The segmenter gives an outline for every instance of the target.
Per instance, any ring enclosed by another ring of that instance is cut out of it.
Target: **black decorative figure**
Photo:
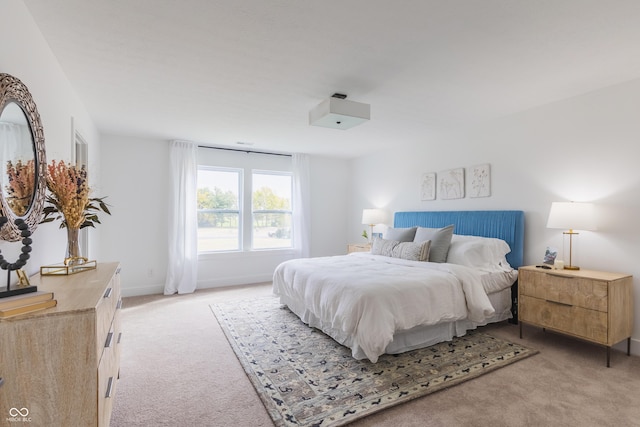
[[[30,237],[32,234],[28,226],[23,219],[19,218],[14,221],[22,237],[23,247],[22,245],[21,253],[15,262],[11,263],[4,259],[4,258],[0,250],[0,268],[7,271],[7,282],[6,291],[0,292],[0,298],[37,291],[37,287],[33,286],[21,287],[11,290],[10,283],[11,275],[11,271],[19,270],[26,265],[27,261],[30,257],[32,239]],[[0,228],[5,225],[8,221],[7,217],[0,216]]]

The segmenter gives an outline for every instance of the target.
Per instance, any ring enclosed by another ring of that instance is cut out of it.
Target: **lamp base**
[[[566,265],[565,264],[564,269],[569,270],[580,270],[580,267],[578,266],[570,265]]]

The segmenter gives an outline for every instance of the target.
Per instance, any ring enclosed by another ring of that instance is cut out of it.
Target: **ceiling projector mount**
[[[329,98],[325,100],[309,112],[309,125],[327,127],[337,129],[345,130],[370,120],[370,105],[362,103],[346,100],[347,95],[336,93]]]

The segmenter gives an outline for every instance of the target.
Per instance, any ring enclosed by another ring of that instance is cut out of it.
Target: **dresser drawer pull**
[[[121,343],[122,333],[121,331],[118,335],[117,344],[120,344]]]
[[[104,347],[107,348],[111,347],[112,342],[113,338],[113,332],[109,332],[106,339]]]
[[[552,303],[558,305],[566,306],[569,307],[573,307],[573,305],[572,304],[564,303],[556,301],[548,300],[544,300],[547,302]]]
[[[106,291],[104,295],[103,294],[103,298],[110,298],[112,293],[112,289],[110,286]]]
[[[113,381],[114,378],[113,377],[109,377],[105,398],[110,398],[112,397]]]
[[[116,309],[121,309],[122,307],[122,299],[120,298],[117,304]]]

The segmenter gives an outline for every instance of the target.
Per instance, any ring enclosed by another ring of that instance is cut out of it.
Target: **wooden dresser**
[[[630,275],[589,270],[548,270],[533,266],[519,268],[518,286],[519,292],[518,306],[521,338],[523,322],[545,328],[605,346],[607,350],[606,367],[610,367],[610,347],[621,341],[627,339],[627,354],[630,354],[630,339],[633,328],[633,283]]]
[[[26,407],[30,425],[45,426],[109,426],[116,383],[119,372],[120,313],[121,303],[119,263],[98,263],[97,269],[66,276],[35,276],[29,279],[42,291],[53,291],[57,307],[0,320],[0,376],[5,380],[0,392],[0,421],[8,418],[12,407],[23,411]]]

